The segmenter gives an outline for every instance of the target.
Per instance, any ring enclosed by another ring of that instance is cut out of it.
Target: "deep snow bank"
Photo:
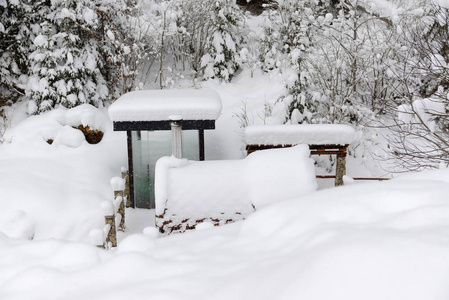
[[[9,239],[0,234],[0,298],[9,300],[28,299],[122,299],[128,297],[135,299],[181,299],[289,299],[327,300],[332,299],[359,300],[399,299],[416,300],[445,300],[449,298],[447,283],[449,279],[449,185],[441,180],[449,181],[449,171],[443,170],[425,176],[379,183],[359,184],[325,190],[269,206],[254,213],[245,221],[225,226],[187,232],[186,234],[157,238],[153,231],[128,236],[119,245],[117,251],[106,252],[84,244],[50,240],[36,242]]]
[[[123,134],[112,132],[112,125],[105,114],[92,106],[83,105],[69,110],[62,107],[44,114],[30,117],[7,131],[4,136],[5,142],[0,147],[0,188],[2,195],[0,199],[0,231],[9,236],[39,239],[56,238],[75,240],[87,240],[89,230],[102,226],[103,221],[100,205],[101,201],[112,199],[112,191],[109,184],[110,177],[120,175],[120,166],[126,166],[126,138]],[[74,127],[79,125],[87,126],[104,132],[103,140],[97,145],[88,144],[82,132]],[[46,141],[53,140],[51,145]]]

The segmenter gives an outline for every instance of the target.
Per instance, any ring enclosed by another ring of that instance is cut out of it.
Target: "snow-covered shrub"
[[[98,25],[95,29],[96,34],[99,44],[101,57],[105,64],[103,74],[106,81],[109,92],[109,98],[113,101],[123,94],[130,91],[134,90],[139,83],[137,78],[140,73],[144,74],[147,67],[146,61],[153,55],[152,47],[153,43],[149,39],[148,31],[150,27],[147,21],[148,16],[142,12],[144,8],[133,2],[126,3],[122,0],[118,1],[101,0],[101,4],[96,10],[98,17]]]
[[[261,24],[262,32],[259,36],[259,59],[261,63],[261,68],[265,71],[269,71],[280,66],[282,60],[281,56],[282,52],[282,43],[279,29],[281,26],[279,14],[275,11],[263,14],[264,20],[265,21]]]
[[[171,15],[175,17],[175,24],[169,25],[172,29],[170,38],[172,39],[170,45],[172,53],[176,53],[173,58],[175,63],[183,69],[189,68],[196,73],[201,71],[201,58],[206,54],[208,42],[211,38],[212,30],[212,24],[210,14],[214,7],[215,2],[208,0],[172,0],[171,7],[173,11]]]
[[[399,18],[397,27],[400,32],[400,42],[407,51],[400,52],[402,60],[401,72],[394,73],[395,79],[402,84],[403,90],[402,97],[391,103],[393,107],[389,110],[395,121],[387,127],[392,131],[388,138],[390,149],[390,157],[394,159],[396,171],[410,170],[414,171],[431,168],[438,168],[441,164],[449,165],[449,121],[448,117],[449,67],[447,63],[449,59],[448,44],[449,36],[449,9],[430,3],[409,12]]]

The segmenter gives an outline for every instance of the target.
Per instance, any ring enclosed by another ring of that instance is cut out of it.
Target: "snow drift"
[[[206,220],[211,221],[217,225],[232,222],[243,219],[255,210],[280,201],[309,193],[317,189],[313,160],[309,158],[309,150],[306,144],[290,148],[260,151],[253,153],[243,160],[213,161],[205,161],[199,162],[171,157],[162,157],[156,164],[155,188],[156,204],[157,226],[164,231],[181,230],[188,228],[194,228],[197,224]]]

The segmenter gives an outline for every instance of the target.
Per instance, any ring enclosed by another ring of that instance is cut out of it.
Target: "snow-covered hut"
[[[162,156],[169,156],[173,153],[172,144],[177,143],[172,134],[172,127],[181,129],[179,137],[182,136],[182,156],[191,160],[205,160],[205,151],[204,130],[210,130],[215,129],[215,121],[220,115],[222,107],[220,96],[214,91],[210,90],[146,90],[126,93],[111,105],[109,109],[109,115],[113,123],[114,131],[127,131],[128,162],[130,177],[131,203],[132,207],[149,208],[154,208],[154,185],[155,163]]]

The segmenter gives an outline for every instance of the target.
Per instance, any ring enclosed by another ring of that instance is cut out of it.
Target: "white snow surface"
[[[126,232],[118,234],[118,248],[107,251],[94,246],[103,236],[104,219],[103,201],[111,208],[113,194],[109,179],[120,175],[121,166],[126,166],[126,134],[112,131],[112,125],[103,112],[98,110],[89,118],[105,126],[105,135],[101,143],[92,145],[82,142],[77,146],[79,135],[64,126],[71,126],[68,115],[72,110],[60,109],[16,123],[25,117],[25,104],[21,109],[13,114],[13,126],[5,135],[5,143],[0,144],[0,299],[5,300],[153,299],[157,300],[238,299],[377,300],[381,299],[434,300],[448,300],[449,296],[449,169],[409,175],[386,182],[376,183],[355,183],[347,186],[327,189],[271,204],[259,209],[244,221],[220,227],[206,223],[194,231],[161,237],[154,226],[154,210],[126,209]],[[278,75],[256,72],[253,79],[245,70],[228,85],[214,80],[203,82],[203,86],[217,90],[223,100],[223,114],[217,121],[217,129],[206,133],[206,157],[210,159],[240,159],[243,151],[243,130],[234,114],[240,112],[245,102],[251,124],[280,124],[284,118],[285,109],[275,104],[284,86]],[[348,176],[363,168],[355,158],[348,157]],[[260,118],[264,101],[273,105],[273,115],[265,119]],[[56,137],[63,129],[67,133],[59,145],[50,145],[44,140]],[[79,121],[87,114],[75,112]],[[77,141],[70,148],[67,141]]]
[[[245,221],[217,228],[205,225],[198,230],[162,238],[154,234],[130,233],[120,240],[117,250],[105,251],[88,244],[57,239],[34,241],[9,238],[0,232],[0,298],[10,300],[27,299],[120,299],[132,297],[132,299],[176,299],[306,299],[321,300],[336,299],[359,300],[397,299],[418,300],[426,299],[445,300],[449,297],[448,281],[449,277],[449,202],[446,197],[449,192],[449,170],[445,169],[428,174],[388,182],[360,184],[321,191],[278,203],[256,212]]]
[[[355,132],[354,128],[348,125],[334,124],[287,124],[283,125],[254,125],[246,127],[244,133],[245,143],[248,145],[286,145],[309,144],[333,144],[342,145],[349,144],[355,139]]]
[[[443,8],[449,9],[449,0],[434,0],[434,2],[442,7],[445,7]]]
[[[299,145],[295,147],[255,152],[242,160],[210,161],[189,161],[172,157],[163,157],[156,163],[156,181],[155,185],[156,193],[156,214],[161,215],[167,207],[168,213],[173,213],[181,219],[192,218],[219,217],[221,213],[228,215],[237,212],[246,215],[253,211],[253,205],[258,209],[280,201],[296,197],[315,191],[317,187],[314,164],[313,160],[309,158],[310,151],[306,145]]]
[[[222,107],[221,100],[219,94],[212,90],[145,90],[126,93],[110,106],[109,111],[109,115],[112,121],[159,121],[168,120],[170,115],[180,115],[185,120],[216,120],[220,115]]]

